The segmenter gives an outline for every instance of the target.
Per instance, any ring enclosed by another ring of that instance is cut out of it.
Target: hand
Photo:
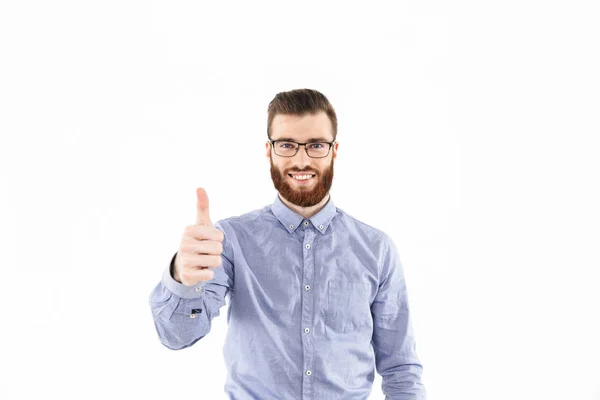
[[[206,192],[203,188],[197,188],[197,219],[195,225],[190,225],[185,228],[178,252],[175,260],[173,278],[177,281],[187,286],[193,286],[202,281],[207,281],[213,279],[215,273],[211,269],[221,265],[221,255],[223,248],[222,242],[224,238],[223,232],[212,225],[209,214],[209,204]]]

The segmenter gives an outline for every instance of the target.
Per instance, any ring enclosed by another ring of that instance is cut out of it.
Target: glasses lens
[[[277,141],[275,142],[274,143],[274,149],[276,154],[282,156],[292,156],[296,153],[298,145],[296,143],[292,142],[281,141]]]
[[[318,158],[327,156],[329,151],[330,147],[328,143],[318,142],[312,142],[314,143],[309,143],[306,145],[307,147],[308,156]]]

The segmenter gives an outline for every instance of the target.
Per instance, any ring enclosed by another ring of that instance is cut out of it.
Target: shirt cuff
[[[171,272],[171,268],[173,265],[177,253],[176,252],[171,261],[171,263],[165,270],[162,277],[162,282],[165,287],[172,293],[182,298],[187,299],[195,299],[202,298],[204,294],[204,286],[206,283],[206,281],[202,281],[193,286],[187,286],[177,281],[172,277]]]

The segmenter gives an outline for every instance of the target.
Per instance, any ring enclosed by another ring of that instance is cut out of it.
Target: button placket
[[[301,326],[303,326],[302,344],[303,348],[305,373],[305,378],[312,380],[312,372],[310,368],[313,367],[314,353],[314,345],[313,341],[314,334],[309,334],[313,325],[315,301],[316,292],[310,290],[314,277],[315,261],[314,252],[312,246],[314,244],[316,232],[312,229],[305,229],[303,244],[304,250],[302,251],[303,261],[303,270],[302,274],[305,289],[302,295],[302,309]],[[304,390],[312,391],[307,386]]]

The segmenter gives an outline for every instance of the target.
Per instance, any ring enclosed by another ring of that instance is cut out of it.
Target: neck
[[[327,195],[317,204],[313,206],[309,207],[302,207],[291,203],[280,194],[279,193],[279,197],[284,204],[297,213],[307,219],[319,212],[325,205],[328,202],[330,195],[328,192]]]

